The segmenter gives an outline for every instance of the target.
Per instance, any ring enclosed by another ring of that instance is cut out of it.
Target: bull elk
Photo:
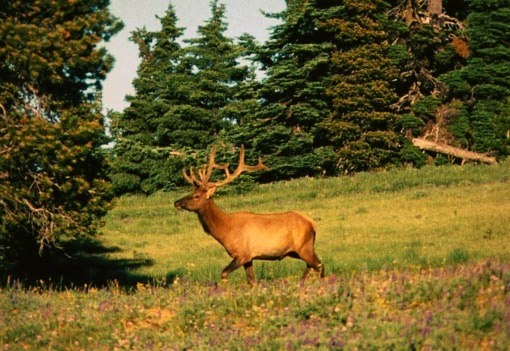
[[[197,213],[200,222],[205,232],[218,241],[232,258],[230,264],[225,267],[221,274],[222,280],[227,280],[229,274],[243,265],[249,284],[253,285],[255,281],[253,266],[253,260],[280,260],[286,257],[298,258],[306,262],[306,269],[301,280],[306,279],[312,269],[324,277],[324,267],[314,250],[316,227],[314,221],[301,214],[294,212],[267,214],[257,214],[249,212],[225,213],[219,208],[211,198],[217,189],[233,181],[243,172],[258,171],[268,169],[259,157],[258,165],[253,166],[245,165],[245,151],[242,145],[240,152],[238,165],[235,171],[231,174],[229,170],[229,164],[219,165],[215,163],[215,149],[210,150],[209,163],[198,170],[199,180],[191,167],[188,174],[183,168],[184,178],[196,188],[191,194],[176,201],[174,206],[178,209],[183,209]],[[210,181],[214,169],[223,171],[226,175],[223,180],[214,182]]]

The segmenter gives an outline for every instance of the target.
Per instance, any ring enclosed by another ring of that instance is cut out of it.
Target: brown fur
[[[205,232],[215,238],[226,250],[233,260],[222,272],[221,276],[225,281],[229,274],[241,266],[244,266],[249,284],[253,284],[255,280],[253,269],[253,260],[257,259],[266,260],[280,260],[286,257],[292,257],[301,259],[308,264],[302,279],[306,279],[311,269],[319,272],[320,276],[324,277],[324,267],[315,253],[314,248],[316,229],[315,224],[310,218],[295,212],[290,212],[271,214],[257,214],[249,212],[225,213],[210,199],[211,191],[199,186],[193,193],[175,202],[175,207],[196,212]]]

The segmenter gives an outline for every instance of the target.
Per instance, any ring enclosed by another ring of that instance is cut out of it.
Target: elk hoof
[[[325,268],[323,264],[322,263],[317,266],[317,270],[321,278],[324,278],[325,272]]]

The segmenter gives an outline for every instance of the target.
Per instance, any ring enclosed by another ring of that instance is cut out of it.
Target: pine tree
[[[0,134],[2,142],[0,146],[0,268],[7,268],[12,264],[29,262],[46,248],[57,245],[64,239],[94,235],[108,207],[111,197],[104,156],[100,147],[106,140],[101,109],[101,83],[114,61],[99,44],[114,35],[123,25],[108,12],[108,0],[61,2],[45,0],[13,0],[2,2],[0,17]]]
[[[510,25],[508,21],[510,14],[510,1],[502,0],[489,3],[477,0],[470,0],[469,5],[470,13],[467,19],[470,42],[469,48],[472,53],[467,65],[465,74],[468,81],[472,87],[474,103],[471,114],[471,121],[473,136],[473,150],[482,152],[495,151],[503,155],[510,155],[510,142],[507,135],[510,130],[510,117],[508,113],[510,109],[510,48],[508,44],[510,40]]]
[[[138,76],[134,81],[135,95],[126,97],[129,105],[122,113],[113,113],[111,117],[113,122],[112,129],[115,140],[112,163],[112,178],[115,193],[143,191],[149,193],[164,187],[173,180],[171,175],[167,178],[161,174],[178,173],[176,169],[166,163],[169,159],[169,147],[172,143],[165,128],[165,116],[171,115],[171,110],[186,99],[185,87],[189,85],[189,79],[191,72],[191,68],[182,66],[180,62],[182,54],[182,49],[178,41],[184,32],[182,28],[177,27],[177,18],[173,6],[170,4],[164,15],[160,17],[161,29],[154,32],[148,31],[144,28],[135,30],[130,39],[137,44],[141,61],[138,68]]]
[[[177,19],[171,4],[164,17],[160,18],[162,29],[156,32],[149,32],[143,29],[135,32],[132,38],[138,45],[142,59],[134,85],[136,93],[128,98],[129,106],[123,113],[116,115],[114,130],[117,141],[115,151],[113,179],[117,194],[127,191],[140,191],[147,193],[174,187],[182,182],[180,170],[193,154],[199,153],[217,140],[239,117],[236,107],[241,85],[253,75],[252,70],[238,62],[246,49],[226,36],[225,7],[216,1],[211,1],[211,18],[198,28],[198,37],[184,40],[185,45],[181,46],[177,41],[182,34],[182,29],[176,27]]]
[[[467,18],[467,35],[469,39],[469,57],[464,68],[445,74],[441,79],[449,85],[449,99],[463,101],[468,115],[466,133],[467,146],[475,151],[484,152],[496,152],[501,155],[508,155],[510,151],[510,142],[508,138],[508,132],[510,128],[510,118],[508,114],[510,107],[510,50],[507,44],[510,39],[510,27],[508,20],[510,13],[510,4],[508,0],[487,1],[469,0],[468,5],[469,14]]]
[[[333,172],[334,164],[332,151],[328,148],[317,148],[315,144],[315,129],[318,123],[325,119],[329,112],[330,98],[326,93],[330,72],[330,55],[334,48],[331,34],[320,25],[328,18],[333,17],[337,7],[320,1],[298,0],[288,1],[286,10],[280,13],[268,15],[282,20],[281,24],[273,27],[269,41],[258,50],[255,58],[265,72],[266,76],[257,90],[260,106],[245,126],[247,143],[258,153],[263,155],[271,167],[270,171],[260,175],[266,180],[280,179]]]
[[[468,55],[465,25],[461,20],[465,17],[465,7],[462,1],[411,1],[401,2],[390,11],[391,18],[402,23],[397,43],[392,49],[392,55],[401,69],[396,85],[399,101],[394,105],[402,115],[398,123],[403,133],[407,138],[403,140],[404,146],[401,151],[402,161],[422,165],[426,160],[426,156],[411,145],[410,138],[419,136],[433,141],[459,147],[466,147],[466,110],[458,100],[449,100],[445,98],[450,87],[439,77],[464,66]],[[437,161],[443,160],[440,156]]]
[[[247,80],[253,79],[253,70],[247,65],[240,62],[246,49],[243,45],[235,43],[233,39],[225,36],[225,32],[228,28],[225,19],[225,5],[219,4],[219,0],[212,0],[211,5],[211,18],[203,25],[198,27],[198,37],[186,40],[187,47],[185,48],[182,61],[184,66],[191,67],[192,72],[187,105],[190,109],[181,114],[172,115],[174,120],[184,124],[174,131],[178,133],[192,132],[197,135],[185,135],[179,143],[199,150],[204,149],[218,138],[219,134],[236,122],[238,117],[232,113],[232,105],[239,101],[236,97]]]
[[[385,28],[387,5],[384,1],[374,0],[360,2],[344,0],[335,17],[325,22],[325,26],[334,36],[335,51],[332,55],[331,64],[332,78],[327,92],[332,102],[332,111],[326,119],[320,123],[320,143],[334,147],[339,157],[338,165],[342,173],[346,173],[373,169],[383,167],[395,162],[399,148],[399,137],[395,132],[397,116],[390,107],[398,99],[392,83],[398,76],[398,71],[389,56],[389,35]]]

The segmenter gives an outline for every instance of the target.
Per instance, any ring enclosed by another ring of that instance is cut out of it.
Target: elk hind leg
[[[309,274],[312,269],[317,272],[318,272],[321,278],[325,277],[324,276],[324,266],[314,251],[313,247],[312,245],[311,249],[305,250],[301,255],[300,253],[300,258],[306,262],[307,266],[303,275],[301,279],[302,281],[306,280]]]
[[[243,265],[246,273],[247,279],[249,284],[253,286],[255,283],[255,278],[253,266],[253,261],[249,261]]]

